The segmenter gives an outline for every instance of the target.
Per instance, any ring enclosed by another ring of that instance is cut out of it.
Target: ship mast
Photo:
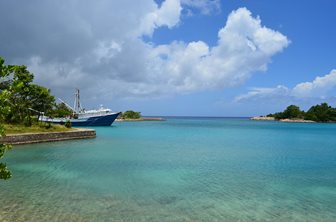
[[[82,109],[80,101],[80,93],[79,89],[76,89],[75,98],[74,104],[74,108],[73,110],[77,113],[83,112],[82,111]]]

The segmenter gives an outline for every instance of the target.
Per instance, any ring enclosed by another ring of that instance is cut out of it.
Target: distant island
[[[141,116],[141,112],[137,112],[132,110],[129,110],[121,113],[116,121],[122,122],[125,121],[164,121],[164,119],[160,117],[143,117]]]
[[[334,108],[328,105],[328,103],[321,103],[321,104],[313,106],[307,111],[306,112],[300,109],[300,107],[293,105],[288,106],[283,112],[278,112],[273,114],[269,114],[265,116],[253,117],[250,119],[255,120],[260,120],[273,121],[275,120],[285,122],[336,122],[336,108]]]
[[[120,113],[119,118],[122,119],[140,119],[141,117],[141,112],[137,112],[132,110],[130,110]]]

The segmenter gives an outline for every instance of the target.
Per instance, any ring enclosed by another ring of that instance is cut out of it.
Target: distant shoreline
[[[316,123],[316,122],[311,120],[297,119],[291,119],[285,118],[287,119],[282,119],[278,120],[273,117],[261,116],[257,117],[253,117],[249,119],[251,120],[260,121],[275,121],[284,122],[301,123]]]
[[[119,122],[131,122],[146,121],[165,121],[165,119],[160,117],[142,117],[138,119],[117,119],[114,121]]]

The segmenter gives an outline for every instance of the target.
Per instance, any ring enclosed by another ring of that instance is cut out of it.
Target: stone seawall
[[[43,142],[53,142],[66,140],[81,139],[95,138],[96,136],[96,131],[92,129],[73,129],[73,130],[65,132],[53,132],[33,133],[11,134],[9,134],[2,138],[0,138],[0,143],[10,144],[14,145],[21,144],[42,143]]]

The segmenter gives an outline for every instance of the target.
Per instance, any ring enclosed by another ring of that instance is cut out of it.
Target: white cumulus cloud
[[[322,77],[318,76],[311,82],[305,82],[299,83],[292,88],[280,85],[276,87],[272,88],[254,88],[245,94],[236,97],[235,100],[237,102],[244,102],[255,101],[264,102],[275,101],[279,103],[283,102],[292,103],[299,103],[303,102],[307,103],[312,104],[319,102],[330,101],[334,101],[335,97],[333,93],[336,89],[336,70],[332,70],[330,73],[323,76]]]
[[[327,96],[329,91],[336,88],[336,70],[332,70],[330,73],[322,77],[318,76],[311,82],[305,82],[297,84],[293,89],[292,92],[293,95],[299,97],[323,97]]]
[[[69,0],[51,1],[44,1],[32,0],[28,3],[15,0],[0,3],[0,17],[4,25],[0,34],[0,54],[4,55],[10,62],[26,64],[34,72],[37,82],[49,87],[58,96],[62,97],[66,94],[70,94],[70,88],[80,87],[92,95],[110,95],[126,97],[134,97],[155,96],[176,93],[187,93],[205,90],[220,89],[241,85],[257,71],[264,71],[274,55],[280,52],[289,45],[289,41],[285,35],[262,25],[260,17],[254,17],[248,9],[242,8],[232,11],[218,32],[218,43],[212,47],[202,40],[190,42],[176,41],[166,44],[160,44],[150,43],[143,40],[144,36],[151,36],[156,29],[166,26],[172,29],[181,23],[181,10],[185,7],[213,4],[217,5],[218,1],[196,1],[165,0],[160,6],[152,0],[143,0],[141,4],[134,4],[133,0],[115,1],[104,0],[98,2]]]
[[[161,45],[152,47],[150,57],[152,74],[158,72],[155,76],[156,83],[163,83],[162,89],[167,88],[167,91],[187,92],[210,89],[232,87],[241,84],[255,72],[265,70],[273,55],[282,51],[289,43],[287,37],[278,32],[272,30],[261,25],[261,19],[252,17],[251,12],[245,8],[240,8],[230,14],[225,26],[219,30],[218,37],[218,44],[213,47],[208,46],[205,42],[201,41],[187,43],[183,42],[174,42],[168,45]]]
[[[171,28],[178,24],[180,19],[180,16],[182,8],[180,2],[180,0],[167,0],[162,3],[161,7],[156,6],[153,11],[150,12],[141,19],[139,34],[141,35],[142,34],[151,36],[156,28],[163,26],[168,26],[166,27]]]

